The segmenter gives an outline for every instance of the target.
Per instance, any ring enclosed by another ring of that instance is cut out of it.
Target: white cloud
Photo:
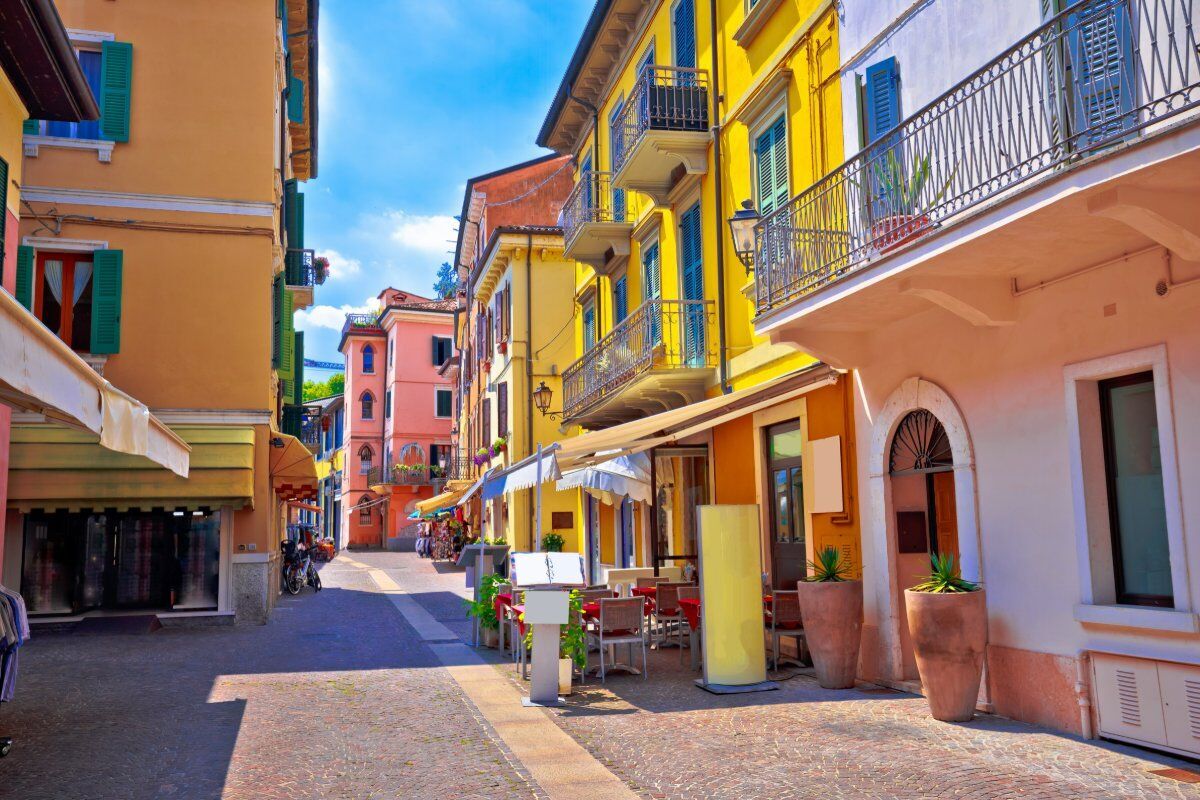
[[[443,256],[452,246],[456,235],[457,221],[450,215],[418,215],[396,210],[391,210],[382,215],[380,222],[387,231],[391,241],[402,247],[434,256]]]
[[[318,251],[316,255],[327,258],[330,266],[329,276],[327,282],[346,280],[358,276],[362,270],[361,260],[344,256],[338,251],[330,249]]]
[[[295,312],[295,318],[296,329],[307,332],[314,329],[325,328],[341,332],[347,314],[358,313],[367,313],[378,311],[379,307],[378,299],[374,297],[368,297],[361,306],[345,305],[339,306],[319,305]]]

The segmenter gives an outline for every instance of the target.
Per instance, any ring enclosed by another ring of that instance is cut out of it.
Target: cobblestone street
[[[438,571],[410,554],[356,553],[324,566],[325,592],[283,598],[269,626],[159,631],[148,636],[36,632],[23,657],[16,701],[0,710],[0,730],[17,738],[14,751],[0,763],[0,797],[22,800],[184,798],[200,800],[266,798],[476,798],[593,797],[584,787],[566,794],[543,791],[467,693],[454,672],[414,627],[371,577],[382,572],[451,633],[467,635],[461,608],[462,573]],[[1153,775],[1150,770],[1197,766],[1115,744],[1087,742],[997,718],[981,717],[966,726],[931,722],[922,698],[886,691],[825,692],[804,674],[787,679],[778,692],[719,698],[694,688],[675,651],[652,655],[650,679],[611,675],[605,688],[591,682],[573,695],[567,708],[547,715],[639,796],[650,798],[953,797],[1090,798],[1200,798],[1200,786]],[[515,685],[508,663],[495,664],[503,686]]]

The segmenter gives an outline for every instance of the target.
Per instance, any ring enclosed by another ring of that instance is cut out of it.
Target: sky
[[[578,41],[593,0],[325,0],[320,6],[318,178],[305,183],[305,244],[330,259],[331,275],[315,292],[315,306],[296,314],[297,329],[305,331],[305,358],[341,362],[337,347],[346,312],[365,311],[383,288],[390,286],[430,297],[438,265],[451,259],[466,179],[546,153],[534,141],[573,50],[562,43]],[[331,373],[309,369],[306,378],[322,380]]]

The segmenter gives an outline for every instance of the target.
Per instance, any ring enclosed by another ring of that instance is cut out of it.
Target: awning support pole
[[[654,577],[660,577],[660,565],[658,539],[658,525],[659,517],[657,501],[657,488],[655,447],[650,452],[650,481],[651,489],[650,522],[649,529],[651,545],[651,551],[654,573]]]
[[[535,497],[535,529],[533,539],[534,545],[534,549],[540,551],[541,547],[542,513],[542,485],[543,477],[542,446],[540,440],[537,446],[536,482]]]

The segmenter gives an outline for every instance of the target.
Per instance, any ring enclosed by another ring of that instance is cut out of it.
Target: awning
[[[42,415],[48,419],[85,431],[99,438],[99,443],[107,449],[148,459],[181,477],[188,476],[190,447],[150,412],[146,406],[111,385],[66,344],[44,326],[7,292],[0,292],[0,394],[0,402]]]
[[[481,497],[485,502],[499,496],[530,488],[538,484],[539,472],[539,454],[535,453],[491,476],[483,485]],[[556,458],[556,453],[559,448],[559,442],[543,448],[540,457],[540,474],[542,483],[561,478],[561,473]]]
[[[443,493],[425,500],[417,501],[414,505],[416,516],[410,518],[416,518],[433,513],[439,509],[456,505],[458,501],[472,486],[472,481],[449,480],[446,485],[446,489]]]
[[[455,505],[461,506],[468,502],[478,493],[489,478],[491,474],[491,470],[487,470],[480,478],[474,482],[458,500]]]
[[[560,490],[581,488],[599,497],[610,505],[615,505],[614,499],[627,496],[636,501],[648,503],[652,500],[653,490],[651,484],[650,459],[644,452],[622,456],[588,467],[567,471],[555,486]]]
[[[794,398],[837,382],[842,373],[824,364],[817,364],[758,385],[629,422],[561,441],[556,456],[557,464],[561,469],[586,466],[621,455],[629,455],[674,442],[740,417]]]
[[[310,511],[317,513],[320,513],[324,510],[318,505],[300,501],[289,501],[288,505],[293,508]]]
[[[274,490],[282,500],[314,500],[318,495],[318,482],[314,456],[300,440],[293,436],[272,431],[270,449],[270,473]]]

